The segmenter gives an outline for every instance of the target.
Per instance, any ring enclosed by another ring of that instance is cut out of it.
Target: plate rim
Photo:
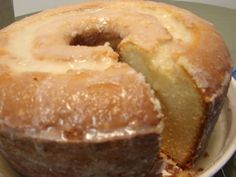
[[[225,147],[222,148],[224,148],[223,151],[224,151],[214,163],[205,171],[201,174],[197,176],[199,177],[210,177],[216,174],[229,160],[232,157],[236,150],[236,135],[235,135],[230,143]],[[229,101],[229,106],[228,106],[232,112],[232,117],[231,115],[232,121],[231,126],[229,131],[228,134],[235,132],[236,132],[236,110],[235,110],[231,108],[230,107],[231,104],[236,105],[236,99],[234,102],[231,98],[236,97],[236,81],[232,76],[231,82],[229,88],[227,97]]]

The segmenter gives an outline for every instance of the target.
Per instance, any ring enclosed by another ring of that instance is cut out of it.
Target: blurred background
[[[14,6],[15,15],[18,16],[24,15],[25,14],[30,13],[44,9],[70,3],[76,3],[86,1],[84,0],[43,0],[38,1],[28,0],[13,0]],[[224,7],[232,8],[236,9],[236,0],[190,0],[185,2],[200,2],[202,3],[216,5]],[[4,1],[9,1],[7,0],[6,0]]]

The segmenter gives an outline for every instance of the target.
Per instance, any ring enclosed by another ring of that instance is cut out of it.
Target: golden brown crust
[[[58,142],[38,139],[34,139],[27,137],[15,136],[6,132],[0,134],[0,143],[1,147],[0,151],[3,156],[8,159],[18,172],[26,177],[62,177],[66,176],[75,177],[79,176],[88,177],[94,176],[103,177],[105,176],[110,177],[110,175],[115,176],[129,177],[142,176],[148,177],[153,176],[157,173],[162,163],[158,153],[159,147],[159,137],[154,133],[143,134],[141,135],[108,141],[95,143],[87,142],[78,143],[70,142]]]
[[[158,100],[154,98],[154,94],[141,75],[134,71],[131,67],[142,73],[155,91],[155,95],[161,100],[163,111],[167,117],[162,150],[184,168],[190,166],[199,155],[203,148],[220,112],[230,79],[230,56],[226,46],[222,39],[211,24],[185,10],[165,4],[146,1],[123,0],[111,1],[103,0],[52,9],[32,16],[15,23],[0,31],[0,98],[1,132],[10,131],[16,136],[24,136],[33,138],[39,144],[46,139],[70,142],[103,142],[116,140],[122,137],[126,140],[135,135],[141,135],[147,133],[156,133],[156,139],[149,143],[155,143],[162,128],[155,128],[160,122],[161,112]],[[184,135],[189,133],[189,139],[185,141]],[[120,64],[119,61],[123,61],[130,64]],[[26,167],[22,167],[20,171],[24,171]],[[186,146],[185,150],[182,146]]]
[[[1,124],[2,128],[7,127],[14,129],[29,136],[37,136],[43,139],[54,139],[63,140],[62,137],[68,140],[96,140],[96,131],[108,134],[119,130],[120,133],[131,134],[136,131],[144,131],[154,129],[160,120],[157,117],[157,113],[150,99],[152,96],[149,86],[144,84],[142,78],[135,71],[130,69],[127,64],[118,64],[100,72],[96,71],[78,72],[74,72],[58,75],[54,75],[46,73],[24,73],[18,74],[10,73],[2,74],[0,82],[1,88],[0,92],[1,104]]]

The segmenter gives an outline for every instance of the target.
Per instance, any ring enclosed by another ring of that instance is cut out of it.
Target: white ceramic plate
[[[225,104],[218,121],[214,129],[207,146],[206,151],[208,155],[207,157],[202,156],[197,162],[196,166],[196,170],[203,169],[198,176],[201,177],[210,177],[220,170],[229,159],[234,153],[236,149],[236,80],[232,79],[228,94],[228,98]],[[0,155],[0,177],[20,177],[9,165]]]
[[[228,98],[225,104],[218,121],[215,128],[214,129],[207,146],[206,151],[209,156],[207,157],[201,157],[198,161],[196,167],[196,169],[202,168],[203,170],[199,175],[199,177],[210,177],[220,170],[230,158],[234,153],[236,149],[236,81],[232,78],[228,93]]]

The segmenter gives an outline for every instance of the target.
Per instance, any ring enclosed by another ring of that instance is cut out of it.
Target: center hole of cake
[[[81,34],[76,35],[70,42],[70,45],[75,46],[79,45],[84,46],[102,46],[106,44],[110,45],[114,51],[116,51],[118,45],[121,41],[122,40],[119,34],[114,33],[102,32],[98,32],[94,31],[96,32],[89,32]]]

